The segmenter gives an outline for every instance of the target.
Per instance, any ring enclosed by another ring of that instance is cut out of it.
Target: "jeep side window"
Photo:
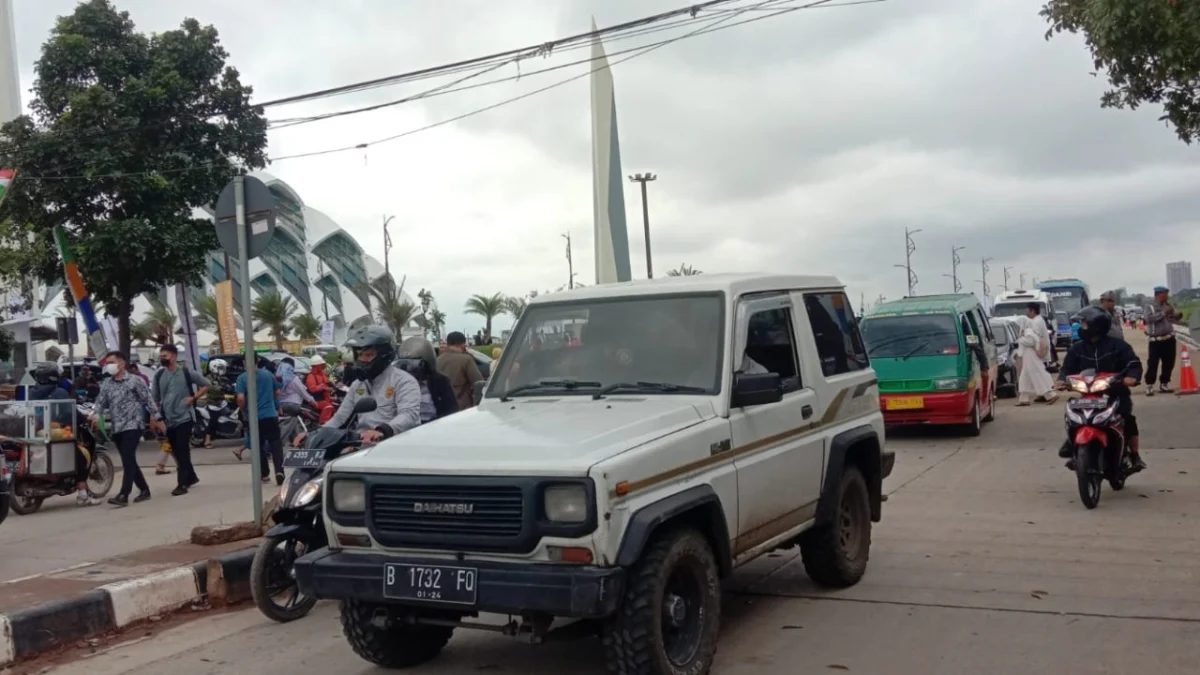
[[[861,335],[854,319],[851,304],[843,292],[805,294],[805,304],[821,362],[822,372],[827,377],[862,370],[870,365]]]
[[[745,351],[740,362],[736,366],[739,371],[747,373],[775,373],[779,375],[785,393],[796,391],[801,387],[797,355],[793,338],[793,326],[790,308],[777,308],[753,313],[749,316]]]

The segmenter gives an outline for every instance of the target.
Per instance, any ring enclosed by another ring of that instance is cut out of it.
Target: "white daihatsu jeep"
[[[877,387],[845,292],[836,277],[753,275],[692,275],[594,287],[534,298],[520,318],[479,405],[332,462],[326,475],[325,517],[331,544],[296,561],[300,589],[313,597],[339,599],[345,635],[360,657],[384,667],[414,666],[438,655],[456,627],[472,627],[481,612],[510,616],[502,631],[541,640],[556,617],[597,620],[612,673],[705,673],[713,661],[721,613],[720,583],[734,568],[772,549],[798,545],[809,577],[827,587],[856,584],[867,568],[872,523],[881,519],[881,482],[891,471],[895,455],[886,451]]]

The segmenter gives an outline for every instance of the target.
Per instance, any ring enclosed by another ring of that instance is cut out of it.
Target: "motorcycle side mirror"
[[[372,397],[367,397],[363,397],[356,400],[353,410],[354,414],[362,414],[372,412],[378,408],[376,400]]]

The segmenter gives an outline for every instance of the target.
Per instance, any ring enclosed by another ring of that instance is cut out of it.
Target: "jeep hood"
[[[697,424],[716,415],[708,402],[691,397],[665,396],[644,399],[612,398],[593,400],[588,396],[553,399],[532,398],[505,403],[495,400],[414,429],[337,460],[332,466],[334,471],[436,474],[542,475],[585,476],[592,465],[615,455]]]

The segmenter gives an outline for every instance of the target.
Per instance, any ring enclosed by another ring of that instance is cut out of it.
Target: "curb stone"
[[[72,597],[54,599],[40,605],[0,615],[0,667],[23,661],[51,649],[107,634],[156,615],[176,610],[206,596],[223,603],[234,603],[250,598],[250,567],[256,549],[252,548],[140,577],[112,583]]]

